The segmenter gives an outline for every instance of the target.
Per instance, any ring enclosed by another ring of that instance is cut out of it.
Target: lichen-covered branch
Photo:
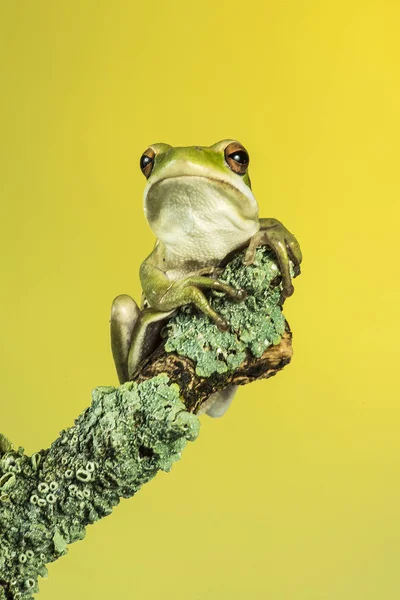
[[[188,441],[196,438],[200,424],[195,413],[210,394],[233,383],[242,384],[257,378],[271,376],[289,362],[291,355],[291,335],[281,311],[281,287],[279,273],[272,256],[264,249],[259,249],[253,266],[243,266],[239,255],[228,264],[222,276],[229,284],[247,289],[248,297],[245,302],[236,304],[214,291],[211,301],[215,307],[231,324],[230,332],[220,332],[203,316],[190,307],[183,308],[169,323],[164,332],[164,338],[155,352],[142,366],[136,380],[117,387],[98,387],[93,392],[92,404],[78,418],[70,429],[64,430],[50,448],[27,457],[22,448],[14,449],[6,438],[0,434],[0,600],[28,600],[38,591],[37,577],[46,575],[45,565],[66,553],[67,545],[84,537],[86,526],[111,513],[120,500],[131,496],[160,470],[168,471]]]
[[[7,439],[2,438],[0,517],[1,552],[0,557],[0,599],[26,600],[38,591],[37,577],[46,575],[46,564],[65,554],[67,545],[84,537],[86,526],[111,513],[120,500],[132,496],[160,470],[168,471],[177,459],[188,440],[194,440],[198,434],[199,424],[197,417],[187,412],[179,397],[179,388],[169,382],[164,374],[140,384],[128,383],[118,388],[101,387],[94,390],[92,404],[76,421],[74,426],[64,431],[48,450],[43,450],[30,457],[24,455],[22,447],[13,452]]]
[[[230,330],[225,332],[218,330],[214,324],[191,306],[184,307],[169,322],[165,332],[165,340],[142,365],[136,381],[144,381],[161,372],[167,373],[170,379],[179,385],[183,400],[188,410],[197,412],[205,400],[214,392],[233,384],[243,385],[260,378],[267,378],[274,375],[290,362],[292,355],[291,332],[282,312],[283,303],[281,277],[273,254],[265,248],[258,248],[253,265],[242,265],[242,253],[237,254],[226,266],[220,279],[234,287],[245,289],[248,296],[244,302],[233,302],[219,292],[211,292],[210,305],[230,323]],[[292,271],[293,277],[299,273]]]

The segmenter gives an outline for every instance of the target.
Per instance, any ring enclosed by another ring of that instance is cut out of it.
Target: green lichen
[[[11,449],[12,445],[10,441],[4,435],[0,433],[0,457]]]
[[[254,264],[246,266],[242,264],[243,254],[238,254],[227,266],[219,279],[236,288],[246,289],[249,297],[243,302],[238,303],[226,300],[226,295],[213,291],[210,295],[210,305],[230,323],[230,331],[222,332],[208,319],[191,306],[184,307],[167,325],[167,340],[165,346],[166,351],[174,352],[192,359],[196,365],[196,374],[203,377],[235,370],[242,364],[249,350],[254,357],[260,357],[269,346],[279,343],[285,328],[285,319],[281,309],[281,295],[282,289],[280,273],[273,253],[264,247],[257,249]]]
[[[47,575],[46,564],[65,554],[69,544],[83,538],[86,526],[109,514],[122,498],[131,497],[160,470],[169,471],[188,441],[196,439],[199,429],[199,422],[196,416],[187,412],[180,399],[178,386],[170,384],[167,376],[161,375],[140,384],[130,382],[118,387],[100,387],[93,390],[92,403],[75,422],[74,426],[61,432],[60,436],[48,450],[43,450],[32,457],[25,456],[22,447],[15,451],[2,435],[0,442],[0,600],[11,599],[29,600],[38,590],[37,577]]]

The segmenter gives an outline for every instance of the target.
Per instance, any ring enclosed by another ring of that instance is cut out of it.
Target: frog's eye
[[[249,156],[247,152],[243,146],[238,142],[231,142],[225,149],[225,159],[230,169],[236,173],[243,175],[246,173],[249,163]]]
[[[140,168],[147,179],[150,175],[154,164],[155,153],[153,149],[152,148],[148,148],[143,154],[141,157],[140,162]]]

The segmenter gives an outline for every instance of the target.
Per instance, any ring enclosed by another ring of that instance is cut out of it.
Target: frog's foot
[[[201,289],[212,289],[226,294],[236,301],[243,301],[247,296],[246,290],[240,289],[236,289],[229,285],[217,279],[196,275],[187,277],[174,283],[165,293],[162,299],[162,304],[164,308],[182,306],[188,304],[193,304],[201,311],[214,321],[214,322],[221,331],[225,331],[229,329],[229,323],[215,311],[213,310]]]
[[[199,415],[205,413],[209,416],[214,418],[218,418],[224,415],[228,409],[231,404],[235,394],[238,386],[232,385],[220,391],[214,393],[202,404],[198,413]]]
[[[264,245],[271,247],[277,257],[282,277],[283,292],[284,298],[293,294],[294,288],[292,284],[290,272],[289,259],[293,262],[296,274],[300,273],[300,264],[302,260],[302,255],[299,244],[294,236],[278,220],[271,218],[264,218],[260,220],[260,229],[251,239],[243,260],[243,264],[248,265],[254,263],[255,254],[257,247]]]
[[[123,294],[115,298],[112,304],[110,323],[111,345],[113,357],[119,380],[121,384],[129,380],[127,362],[134,326],[138,319],[140,310],[135,301],[129,295]]]

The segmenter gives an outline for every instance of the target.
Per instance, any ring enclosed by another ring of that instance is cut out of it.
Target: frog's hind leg
[[[111,342],[111,346],[113,357],[119,380],[121,384],[129,380],[128,369],[128,356],[134,327],[138,320],[140,314],[140,310],[135,301],[128,295],[123,294],[116,297],[112,304],[110,324]]]
[[[208,415],[214,418],[218,418],[224,415],[228,409],[232,401],[237,390],[238,385],[232,385],[220,391],[214,393],[205,401],[200,410],[198,414],[206,413]]]
[[[149,307],[142,310],[136,322],[131,336],[130,345],[127,358],[127,369],[128,379],[130,380],[136,375],[138,365],[154,351],[160,341],[160,332],[168,317],[176,312],[176,309],[164,312]]]

